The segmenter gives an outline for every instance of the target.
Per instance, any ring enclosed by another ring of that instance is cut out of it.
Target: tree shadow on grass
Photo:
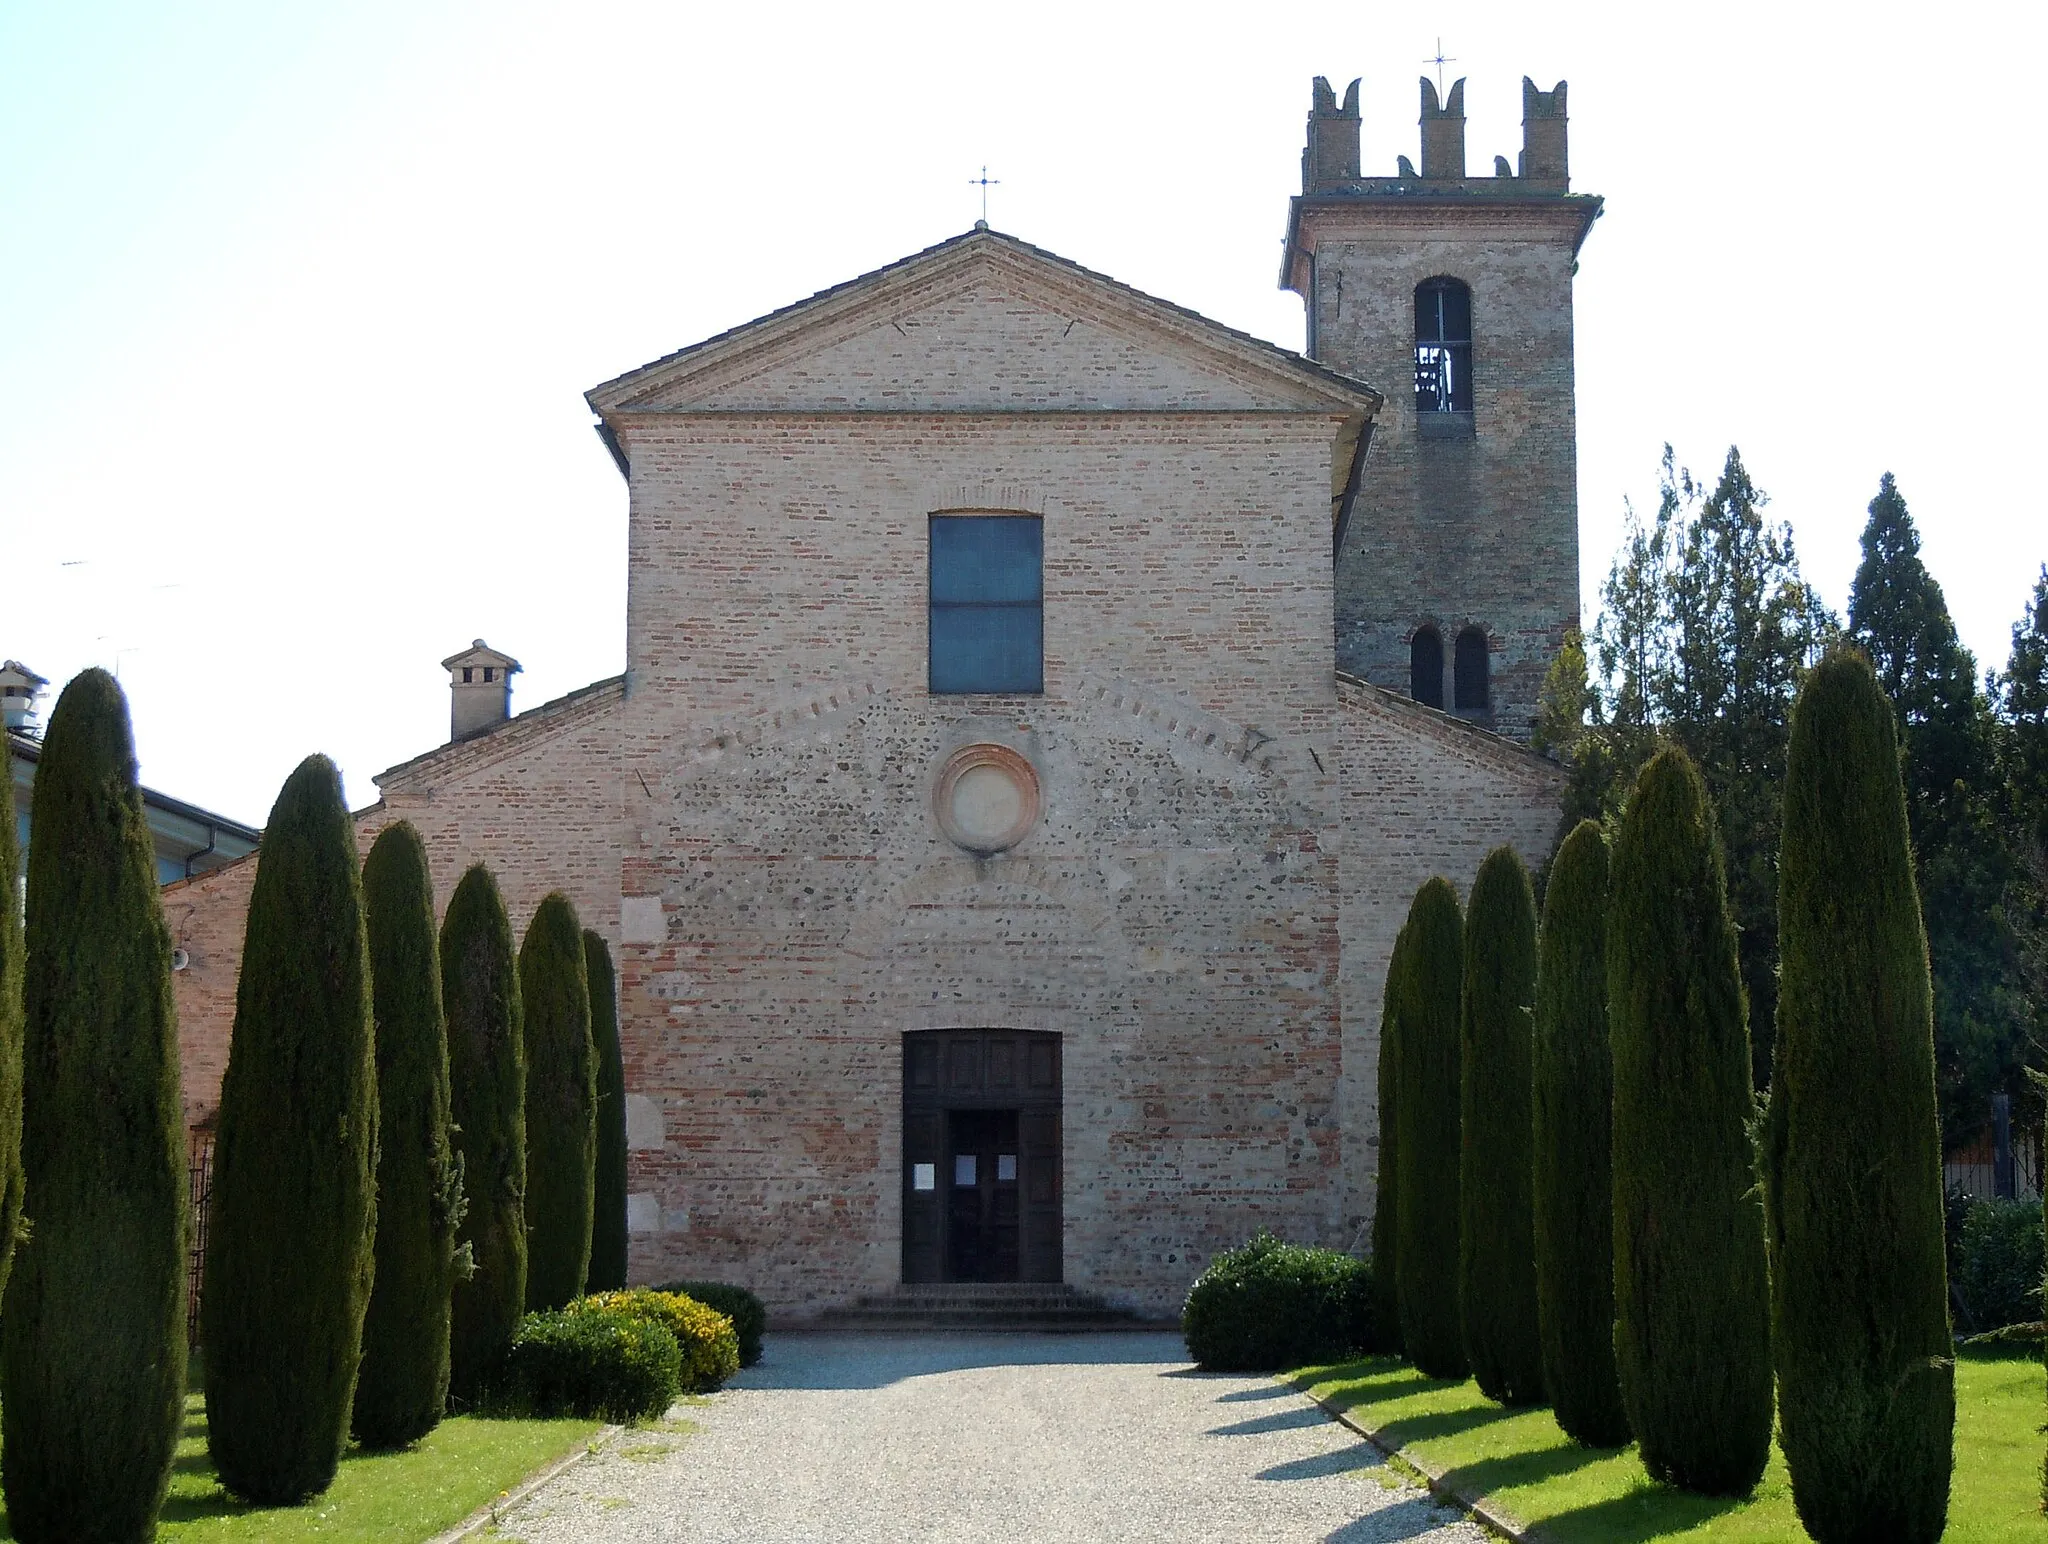
[[[1330,1390],[1323,1396],[1337,1409],[1350,1411],[1389,1401],[1457,1389],[1464,1380],[1430,1378],[1402,1364],[1389,1363],[1372,1368],[1363,1375],[1368,1381],[1347,1384]],[[1318,1379],[1319,1383],[1333,1380]]]
[[[1482,1498],[1503,1489],[1534,1484],[1570,1473],[1614,1456],[1620,1449],[1588,1449],[1574,1444],[1486,1458],[1452,1468],[1444,1473],[1441,1481],[1465,1497]]]
[[[1462,1409],[1405,1416],[1373,1427],[1374,1435],[1390,1445],[1405,1447],[1416,1442],[1457,1435],[1497,1422],[1514,1418],[1523,1412],[1488,1404]]]
[[[1662,1485],[1645,1484],[1621,1496],[1559,1513],[1529,1531],[1528,1537],[1546,1544],[1643,1544],[1684,1532],[1708,1520],[1747,1506],[1751,1498],[1703,1496]]]
[[[166,1498],[159,1515],[162,1522],[193,1522],[226,1517],[239,1517],[262,1509],[239,1499],[217,1485],[212,1490],[202,1494],[172,1494]]]

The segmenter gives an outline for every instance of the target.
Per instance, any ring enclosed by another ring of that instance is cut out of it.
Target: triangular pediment
[[[978,230],[641,368],[589,392],[590,404],[603,415],[720,412],[1236,411],[1370,414],[1380,400],[1370,388],[1287,351],[1135,290],[999,233]]]

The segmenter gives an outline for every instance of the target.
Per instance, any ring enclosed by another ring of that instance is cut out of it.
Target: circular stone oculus
[[[1040,805],[1039,781],[1030,761],[1005,746],[983,743],[964,747],[949,756],[940,773],[935,791],[936,814],[947,837],[963,848],[982,855],[1006,850],[1022,840],[1036,823]]]

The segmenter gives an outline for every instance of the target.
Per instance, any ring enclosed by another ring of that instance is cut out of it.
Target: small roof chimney
[[[522,668],[515,658],[492,649],[479,637],[470,648],[442,660],[442,666],[450,672],[451,698],[451,742],[460,741],[488,731],[510,717],[511,676]]]
[[[48,681],[16,660],[8,659],[0,663],[0,720],[4,720],[4,730],[29,734],[36,734],[35,715],[35,700]]]

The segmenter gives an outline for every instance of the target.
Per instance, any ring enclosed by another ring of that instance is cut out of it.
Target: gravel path
[[[627,1544],[861,1544],[885,1541],[1300,1541],[1484,1544],[1485,1534],[1383,1466],[1372,1449],[1301,1396],[1268,1379],[1191,1372],[1177,1335],[1120,1333],[1098,1335],[770,1336],[765,1359],[724,1392],[676,1411],[695,1429],[629,1432],[504,1516],[498,1536],[541,1544],[615,1540]]]

